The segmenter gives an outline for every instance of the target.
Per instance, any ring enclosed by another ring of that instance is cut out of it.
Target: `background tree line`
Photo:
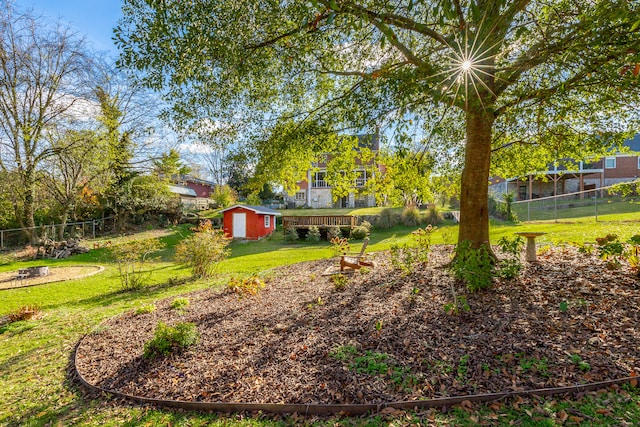
[[[163,136],[157,120],[158,104],[148,91],[134,84],[113,66],[89,50],[84,40],[60,24],[46,21],[27,12],[21,12],[10,3],[0,13],[0,228],[29,228],[40,224],[63,223],[115,215],[120,224],[140,219],[149,213],[164,211],[171,207],[171,198],[163,178],[179,172],[182,165],[176,164],[175,153],[162,156],[156,154]]]

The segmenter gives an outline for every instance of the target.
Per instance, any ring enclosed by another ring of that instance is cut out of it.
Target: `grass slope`
[[[85,400],[82,393],[69,383],[67,376],[74,347],[82,335],[98,327],[103,320],[155,301],[211,286],[219,286],[227,281],[231,275],[240,276],[262,272],[276,266],[332,256],[327,243],[310,244],[306,242],[285,243],[279,234],[259,242],[233,243],[231,257],[219,265],[218,276],[212,280],[179,283],[190,275],[188,270],[172,262],[173,248],[188,232],[184,226],[167,232],[148,232],[136,237],[159,238],[168,245],[150,267],[152,287],[134,292],[123,292],[119,289],[117,268],[108,258],[104,250],[96,250],[64,260],[41,260],[0,265],[0,271],[10,271],[34,265],[102,264],[107,269],[98,275],[83,279],[19,289],[0,291],[0,316],[26,305],[38,305],[42,310],[41,318],[13,323],[0,328],[0,425],[13,426],[77,425],[136,426],[142,425],[205,426],[268,426],[306,423],[310,425],[403,425],[407,424],[454,425],[476,425],[480,422],[496,425],[560,425],[571,421],[571,417],[583,418],[580,425],[634,424],[640,419],[640,394],[634,389],[587,394],[579,400],[531,399],[526,401],[502,402],[496,405],[471,405],[446,412],[433,410],[421,413],[403,412],[359,418],[303,419],[256,416],[186,413],[111,402],[108,398]],[[539,239],[539,243],[594,241],[596,236],[614,232],[624,238],[639,232],[640,216],[636,213],[602,218],[597,224],[593,219],[575,220],[571,224],[548,222],[517,224],[496,223],[492,225],[492,240],[519,231],[544,231],[548,234]],[[388,249],[391,245],[409,242],[412,228],[397,227],[373,233],[369,247],[371,251]],[[433,243],[454,243],[457,237],[457,226],[445,223],[434,232]],[[112,239],[113,244],[132,237]],[[359,244],[354,243],[352,250],[359,250]]]

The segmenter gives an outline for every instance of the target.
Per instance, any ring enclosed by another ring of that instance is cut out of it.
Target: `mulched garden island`
[[[338,263],[336,259],[302,263],[274,270],[265,277],[268,286],[256,296],[242,296],[216,288],[189,294],[190,305],[181,311],[170,308],[171,299],[157,302],[156,312],[137,315],[131,312],[110,320],[83,339],[77,349],[76,366],[82,377],[95,386],[141,397],[190,401],[307,404],[384,404],[388,402],[569,386],[626,377],[640,371],[640,279],[631,269],[610,270],[594,255],[581,254],[571,247],[551,249],[535,263],[527,263],[519,278],[511,281],[497,281],[490,290],[465,295],[470,310],[448,315],[442,307],[453,300],[452,286],[457,295],[465,294],[464,286],[455,282],[445,268],[453,248],[449,246],[434,246],[428,264],[417,266],[409,276],[391,269],[388,252],[373,255],[377,268],[352,274],[346,287],[339,291],[324,271]],[[159,321],[172,325],[178,322],[195,322],[200,335],[198,343],[184,351],[153,359],[143,358],[144,343],[151,339]]]

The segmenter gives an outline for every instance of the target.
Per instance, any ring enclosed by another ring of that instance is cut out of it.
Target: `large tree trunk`
[[[60,230],[57,237],[59,241],[65,240],[64,239],[64,233],[68,222],[70,209],[69,205],[64,205],[60,216],[61,220],[60,222],[61,222]]]
[[[29,167],[23,173],[22,179],[23,187],[23,218],[22,218],[25,228],[24,233],[31,244],[35,243],[34,240],[36,234],[34,217],[35,205],[35,181],[33,168]]]
[[[488,190],[488,185],[491,151],[492,129],[494,118],[492,114],[481,109],[477,111],[468,110],[466,114],[466,142],[464,168],[461,179],[461,195],[460,222],[458,242],[469,241],[473,247],[489,246]]]

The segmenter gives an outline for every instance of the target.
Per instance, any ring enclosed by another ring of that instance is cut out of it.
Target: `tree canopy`
[[[283,119],[299,125],[312,120],[334,131],[405,125],[418,117],[428,144],[443,143],[449,151],[459,148],[464,154],[461,188],[460,241],[469,240],[475,246],[488,244],[488,180],[491,170],[507,175],[567,156],[582,157],[602,152],[637,130],[639,82],[636,64],[640,63],[640,1],[592,0],[577,2],[562,0],[408,0],[404,1],[344,0],[278,1],[269,0],[183,1],[124,0],[123,16],[114,34],[121,52],[120,65],[137,71],[142,83],[163,93],[171,103],[170,116],[182,127],[214,118],[231,123],[253,138]]]

